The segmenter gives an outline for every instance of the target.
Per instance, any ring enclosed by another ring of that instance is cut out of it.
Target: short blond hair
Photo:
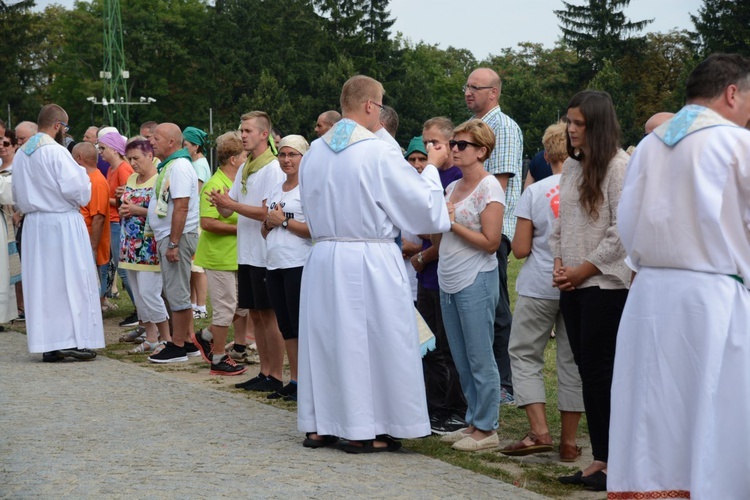
[[[455,127],[453,123],[449,118],[442,116],[432,118],[424,122],[423,126],[423,130],[427,130],[433,128],[439,132],[444,136],[446,140],[450,139],[453,133]]]
[[[217,159],[220,166],[226,164],[231,157],[241,154],[244,149],[240,133],[237,131],[230,131],[220,136],[216,139],[217,151]]]
[[[494,149],[496,137],[491,128],[484,122],[478,119],[471,119],[456,127],[453,131],[453,135],[461,133],[465,133],[470,135],[472,139],[471,142],[478,144],[482,147],[486,148],[486,152],[480,160],[484,161],[488,159]]]
[[[360,105],[369,100],[376,100],[381,96],[385,95],[385,90],[380,82],[372,78],[362,75],[355,75],[346,81],[343,86],[340,98],[341,108],[344,114],[354,111]]]
[[[562,120],[546,128],[542,141],[549,164],[563,162],[568,158],[567,143],[567,124]]]
[[[245,122],[244,121],[252,119],[255,120],[261,130],[268,132],[270,134],[272,127],[272,123],[269,115],[265,112],[256,110],[246,113],[241,116],[241,121]]]

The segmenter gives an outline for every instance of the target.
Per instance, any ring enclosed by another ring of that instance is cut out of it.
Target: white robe
[[[721,125],[691,133],[670,148],[652,133],[639,144],[628,167],[618,211],[618,229],[632,266],[638,272],[629,293],[618,333],[612,390],[608,482],[610,498],[750,499],[750,289],[750,167],[750,131],[737,127]],[[727,275],[743,275],[744,286]]]
[[[17,317],[17,307],[15,289],[15,285],[10,286],[10,268],[8,246],[7,229],[4,214],[0,214],[0,323],[7,323]],[[5,205],[9,206],[13,204],[11,175],[2,175],[0,178],[0,206]]]
[[[358,127],[360,135],[367,138],[335,154],[326,142],[326,137],[313,142],[300,167],[301,196],[314,245],[304,269],[301,294],[299,347],[298,430],[358,440],[374,439],[380,433],[403,439],[430,434],[416,322],[408,279],[400,251],[394,241],[399,227],[415,234],[444,232],[450,228],[438,171],[432,166],[426,167],[421,176],[404,160],[399,151]]]
[[[22,266],[27,332],[29,351],[33,353],[68,348],[100,348],[105,346],[96,271],[88,233],[79,209],[90,201],[91,185],[85,169],[77,165],[65,148],[55,143],[49,144],[49,136],[37,134],[20,149],[15,158],[13,176],[13,193],[17,206],[25,214],[22,244]],[[48,143],[35,149],[34,145],[40,141]]]

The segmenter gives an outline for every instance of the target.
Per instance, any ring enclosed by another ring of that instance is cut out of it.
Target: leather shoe
[[[552,441],[549,432],[539,436],[532,432],[529,432],[524,438],[517,442],[507,446],[499,451],[503,454],[509,456],[524,456],[536,453],[548,452],[553,450]],[[528,444],[524,441],[528,438],[532,444]]]
[[[560,461],[565,462],[575,462],[582,453],[582,448],[579,446],[565,444],[561,444],[559,452],[560,452]]]
[[[558,481],[563,484],[570,485],[582,485],[585,483],[582,481],[583,471],[578,471],[574,474],[569,476],[562,476],[558,477]]]
[[[586,487],[595,491],[607,491],[607,474],[602,471],[598,471],[588,476],[582,476],[581,480]]]
[[[43,355],[42,361],[45,362],[56,362],[61,360],[65,358],[64,357],[58,350],[56,350],[52,351],[44,352]]]
[[[71,357],[78,360],[90,360],[94,359],[97,355],[95,351],[88,349],[81,349],[77,348],[61,349],[59,352],[62,356],[67,357]]]

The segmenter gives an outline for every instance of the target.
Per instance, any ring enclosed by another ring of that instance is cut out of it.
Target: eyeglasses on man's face
[[[372,100],[369,100],[369,102],[375,105],[381,109],[381,111],[384,107],[384,105],[380,103],[378,103]]]
[[[57,122],[63,126],[63,130],[64,132],[68,132],[70,128],[70,127],[66,122],[62,121],[59,121]]]
[[[489,86],[483,86],[467,85],[469,84],[462,86],[462,91],[465,92],[469,91],[471,93],[475,93],[478,91],[482,90],[491,89],[495,87]]]

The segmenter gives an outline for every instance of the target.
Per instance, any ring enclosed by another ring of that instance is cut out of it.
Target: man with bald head
[[[99,290],[99,298],[103,303],[107,285],[107,273],[110,256],[110,226],[108,222],[109,214],[109,186],[106,179],[97,168],[98,153],[94,145],[87,141],[76,144],[73,148],[72,155],[75,161],[85,169],[91,183],[91,198],[88,205],[81,206],[80,210],[88,229],[92,252],[96,263],[100,285]],[[95,132],[97,127],[92,127]]]
[[[183,137],[179,127],[172,123],[162,123],[156,127],[154,134],[150,139],[155,155],[162,159],[157,168],[158,174],[153,194],[149,203],[147,223],[153,231],[157,243],[164,293],[172,311],[173,340],[167,343],[165,348],[149,357],[149,361],[157,363],[169,363],[187,361],[188,356],[201,356],[196,347],[189,340],[193,333],[193,316],[190,295],[190,282],[191,262],[197,246],[198,237],[199,211],[198,177],[192,165],[190,155],[182,146]]]
[[[50,104],[43,107],[38,117],[39,133],[30,137],[18,151],[14,161],[13,188],[14,200],[25,215],[24,226],[22,271],[26,293],[25,308],[29,352],[43,352],[43,362],[53,362],[68,357],[83,360],[93,359],[97,354],[90,349],[105,347],[97,279],[87,230],[78,208],[89,203],[91,195],[91,184],[85,171],[79,167],[65,148],[52,137],[60,139],[68,128],[68,115],[59,105]]]
[[[660,112],[655,114],[647,120],[644,127],[645,131],[645,135],[647,135],[654,131],[655,129],[667,121],[673,118],[676,114],[669,112]]]
[[[413,438],[430,434],[415,313],[399,247],[394,243],[400,228],[413,234],[443,233],[451,229],[436,166],[443,164],[448,153],[446,146],[428,146],[428,164],[420,175],[403,157],[399,150],[376,138],[374,131],[381,127],[380,120],[384,90],[379,81],[358,74],[345,82],[341,94],[342,119],[320,139],[313,142],[300,167],[300,193],[312,238],[316,241],[303,272],[300,317],[298,429],[307,434],[302,446],[316,448],[333,444],[340,436],[350,441],[342,449],[353,454],[397,450],[401,444],[392,437]]]
[[[470,74],[463,88],[465,101],[469,110],[473,112],[475,119],[480,119],[490,126],[495,135],[496,144],[491,156],[485,161],[485,169],[497,178],[505,193],[506,207],[503,223],[501,244],[496,253],[500,278],[500,299],[496,310],[495,325],[495,336],[493,348],[501,379],[501,404],[514,404],[511,369],[508,348],[512,319],[507,282],[507,268],[510,243],[515,231],[516,219],[514,215],[515,207],[520,196],[522,184],[522,158],[523,140],[521,131],[516,122],[502,112],[498,104],[501,92],[502,82],[498,74],[490,68],[478,68]]]
[[[318,137],[322,136],[337,122],[341,119],[341,114],[337,111],[333,110],[329,110],[320,114],[317,120],[315,128],[315,132]]]
[[[17,125],[15,129],[17,141],[19,147],[26,143],[28,140],[38,132],[38,127],[36,123],[28,121],[22,121]]]

